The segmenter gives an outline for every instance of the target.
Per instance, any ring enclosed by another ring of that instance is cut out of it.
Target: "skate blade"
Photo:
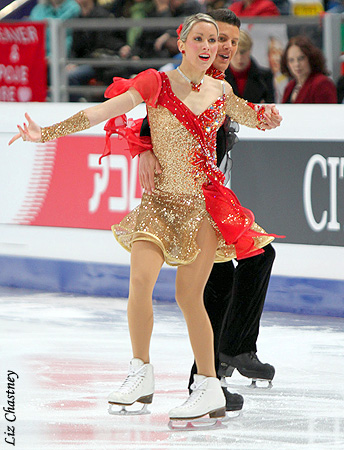
[[[214,419],[206,418],[187,420],[171,419],[168,424],[169,429],[175,431],[198,431],[227,428],[226,422],[228,421],[226,417],[222,418],[212,418]]]
[[[252,379],[251,385],[247,386],[248,388],[253,389],[261,389],[268,390],[272,388],[273,387],[272,380],[262,379]],[[256,383],[258,382],[259,384]]]
[[[133,405],[121,405],[111,404],[109,403],[108,413],[111,415],[119,415],[123,416],[134,415],[141,415],[150,414],[150,412],[147,408],[148,404],[144,404],[141,410],[131,409],[129,407]],[[119,410],[113,409],[117,407],[121,407],[120,408]]]
[[[272,380],[262,379],[257,379],[252,379],[251,383],[250,385],[246,385],[247,388],[254,389],[266,389],[264,390],[270,389],[273,387]],[[221,381],[221,386],[225,388],[231,388],[239,386],[234,384],[236,383],[233,383],[229,384],[226,379],[225,377],[222,377],[220,381]]]
[[[228,388],[232,386],[227,382],[225,375],[224,377],[223,375],[223,378],[222,376],[220,380],[221,386],[221,387]]]

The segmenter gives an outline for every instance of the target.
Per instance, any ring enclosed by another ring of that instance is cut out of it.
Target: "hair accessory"
[[[200,89],[204,81],[204,76],[202,79],[200,82],[200,83],[197,84],[193,82],[181,71],[179,67],[177,67],[177,70],[182,77],[191,84],[191,87],[193,91],[200,92]]]
[[[180,35],[183,27],[183,24],[180,24],[176,31],[179,39],[180,39]]]

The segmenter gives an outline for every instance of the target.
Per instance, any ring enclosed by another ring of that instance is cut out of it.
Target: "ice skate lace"
[[[190,387],[192,391],[188,398],[184,403],[182,406],[185,407],[193,407],[202,397],[203,396],[206,389],[206,381],[208,380],[204,380],[198,384],[194,383]]]
[[[256,360],[254,361],[260,362],[258,358],[256,353],[252,351],[249,353],[249,355],[251,359],[252,360]]]
[[[131,369],[130,368],[129,373],[128,375],[118,390],[119,392],[128,393],[135,389],[143,380],[145,376],[145,367],[143,366],[137,370]]]

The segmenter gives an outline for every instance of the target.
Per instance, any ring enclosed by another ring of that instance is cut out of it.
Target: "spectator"
[[[177,47],[177,35],[175,30],[169,30],[162,34],[160,30],[147,30],[143,31],[141,35],[137,39],[134,45],[130,45],[129,42],[120,50],[120,56],[124,59],[130,57],[134,59],[140,58],[165,57],[171,57],[180,53]],[[189,15],[195,14],[204,10],[198,0],[154,0],[153,8],[147,13],[147,17],[162,18],[179,17],[183,18]]]
[[[233,3],[232,4],[229,9],[233,11],[236,15],[240,17],[249,16],[280,16],[280,11],[272,0],[240,0]]]
[[[80,12],[80,7],[75,0],[45,0],[41,3],[38,3],[31,11],[29,18],[33,21],[42,21],[50,18],[55,19],[65,20],[75,18],[79,16]],[[72,30],[67,30],[66,43],[66,52],[69,57],[72,44]],[[48,28],[46,35],[46,55],[50,57],[51,48],[50,35],[50,31]]]
[[[232,1],[230,0],[205,0],[204,2],[207,14],[215,10],[222,9],[229,9],[229,8],[232,3]]]
[[[260,68],[251,55],[251,51],[253,43],[249,34],[245,30],[240,30],[240,36],[238,46],[238,51],[232,59],[229,67],[226,72],[226,79],[231,85],[236,95],[254,103],[274,103],[274,93],[272,72],[268,69]]]
[[[194,14],[199,13],[205,12],[205,6],[201,4],[198,0],[170,0],[169,3],[172,17],[183,17]],[[154,48],[156,51],[160,51],[163,49],[167,50],[168,54],[167,56],[171,57],[177,55],[179,52],[177,45],[177,35],[175,30],[170,30],[167,32],[160,36],[155,43]]]
[[[290,5],[289,0],[273,0],[274,3],[277,7],[281,15],[288,15],[290,12]]]
[[[121,32],[116,32],[104,30],[91,30],[86,28],[82,30],[74,30],[73,35],[73,39],[71,52],[71,56],[75,58],[90,58],[107,54],[113,54],[121,48],[125,41],[125,34]],[[90,65],[82,64],[84,65],[68,65],[67,68],[69,85],[84,85],[88,84],[90,80],[94,78],[101,79],[101,70],[97,69]],[[110,12],[97,4],[97,0],[77,0],[81,10],[79,17],[84,19],[105,18],[111,17]],[[70,101],[78,101],[81,96],[75,95],[70,95]]]
[[[122,5],[122,8],[114,11],[117,18],[120,13],[122,17],[139,20],[149,17],[164,17],[165,10],[168,10],[168,0],[129,0]],[[131,51],[134,46],[143,33],[143,27],[133,27],[128,29],[126,35],[126,42],[121,48],[119,53],[122,58],[126,59],[131,55]],[[118,1],[116,6],[119,6]]]
[[[344,11],[344,0],[336,0],[328,3],[328,5],[326,11],[330,13],[343,13]]]
[[[282,42],[278,38],[274,36],[270,36],[268,43],[268,59],[270,68],[273,75],[273,83],[274,91],[275,103],[280,103],[282,99],[285,88],[288,82],[288,77],[281,72],[281,58],[283,54],[284,50]]]
[[[125,59],[131,56],[132,57],[148,58],[153,56],[153,51],[155,42],[161,34],[161,30],[151,30],[147,29],[142,31],[142,33],[136,35],[136,39],[133,41],[127,38],[127,44],[122,47],[120,51],[120,56]],[[168,0],[155,0],[151,5],[151,9],[147,12],[146,17],[162,18],[171,17],[171,12]],[[154,55],[155,56],[166,56],[164,55]]]
[[[336,87],[332,80],[327,76],[328,74],[325,63],[325,59],[321,50],[317,47],[306,36],[297,36],[290,39],[281,60],[281,71],[292,78],[285,88],[282,103],[337,103],[337,96]]]
[[[338,103],[344,103],[344,75],[342,75],[339,79],[337,83],[337,89]]]

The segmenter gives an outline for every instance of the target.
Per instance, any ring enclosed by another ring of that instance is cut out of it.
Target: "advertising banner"
[[[18,224],[61,227],[97,229],[110,229],[111,225],[118,222],[131,210],[139,204],[142,192],[138,179],[138,174],[137,170],[138,158],[132,159],[127,147],[126,141],[113,137],[112,146],[116,153],[102,159],[101,166],[98,162],[103,150],[105,141],[103,136],[88,136],[76,135],[62,138],[56,141],[45,144],[38,144],[33,169],[26,196],[14,220]]]
[[[47,93],[47,66],[45,52],[45,23],[22,22],[18,23],[0,23],[0,102],[45,102]]]
[[[243,205],[251,209],[255,214],[257,222],[269,232],[287,236],[281,242],[304,244],[317,244],[339,246],[344,246],[344,147],[342,142],[330,141],[299,141],[251,141],[239,142],[232,153],[233,163],[231,178],[231,186]]]

